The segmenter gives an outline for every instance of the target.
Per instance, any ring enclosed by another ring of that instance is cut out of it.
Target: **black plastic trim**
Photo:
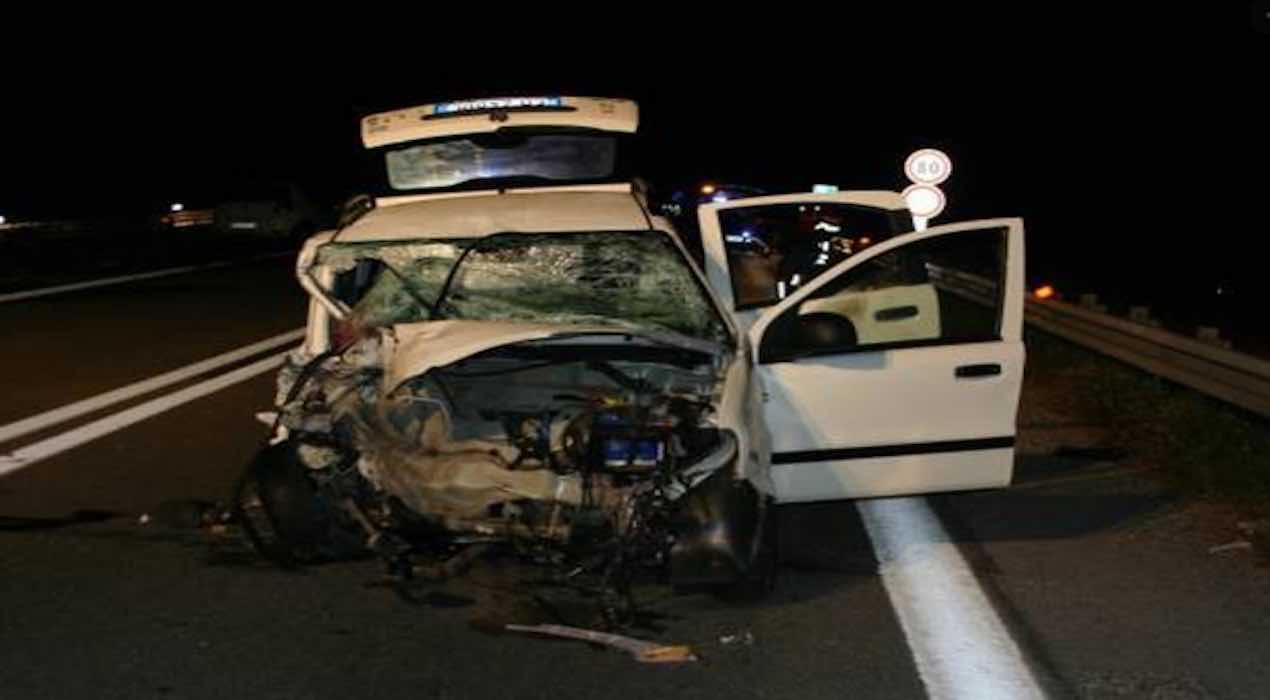
[[[1011,448],[1015,445],[1016,438],[1012,435],[999,437],[935,442],[898,444],[861,447],[772,453],[772,465],[796,464],[800,463],[924,454]]]
[[[764,353],[760,345],[759,364],[774,364],[821,357],[859,354],[917,348],[1003,342],[1003,337],[991,336],[956,338],[938,338],[888,342],[835,348],[811,349],[783,354]]]
[[[970,378],[990,376],[998,376],[1002,374],[1002,367],[1000,363],[982,363],[959,366],[955,368],[954,373],[956,378]]]

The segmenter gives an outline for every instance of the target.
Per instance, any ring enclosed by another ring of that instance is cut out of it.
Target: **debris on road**
[[[507,624],[505,630],[580,640],[615,648],[628,652],[638,661],[645,663],[676,663],[697,661],[697,657],[688,645],[666,645],[616,634],[552,624],[527,625]]]
[[[1218,554],[1233,551],[1251,550],[1252,546],[1251,542],[1244,540],[1237,540],[1228,543],[1211,547],[1208,550],[1210,554]]]
[[[1247,520],[1241,521],[1236,524],[1236,528],[1247,538],[1254,538],[1259,534],[1264,535],[1270,533],[1270,520],[1263,519],[1261,520]]]
[[[733,645],[753,646],[754,638],[752,634],[748,629],[744,631],[737,633],[723,635],[719,637],[719,643],[726,646]]]
[[[213,530],[229,521],[230,512],[221,504],[198,500],[173,500],[160,503],[153,511],[141,514],[137,519],[137,524],[141,526],[158,525],[166,528],[183,530],[208,528]]]

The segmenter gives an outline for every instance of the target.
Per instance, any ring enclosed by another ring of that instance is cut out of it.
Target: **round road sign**
[[[907,157],[904,167],[905,174],[914,183],[930,185],[936,185],[945,181],[950,175],[952,171],[952,163],[950,158],[943,152],[937,149],[925,148],[914,152]]]
[[[946,199],[942,191],[937,187],[924,184],[914,184],[903,190],[902,196],[911,213],[914,217],[933,218],[942,212],[946,203]]]

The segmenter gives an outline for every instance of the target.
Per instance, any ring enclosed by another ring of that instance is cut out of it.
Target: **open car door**
[[[779,500],[788,502],[883,496],[1007,486],[1013,471],[1015,423],[1025,358],[1022,342],[1024,266],[1023,227],[1021,219],[997,219],[946,225],[894,236],[881,243],[860,248],[832,266],[800,272],[788,266],[759,280],[744,278],[756,266],[727,266],[727,255],[714,260],[726,266],[733,290],[775,284],[777,301],[758,312],[748,331],[772,447],[772,474]],[[715,217],[720,207],[702,211],[703,233],[724,234]],[[707,252],[729,252],[722,234],[717,241],[706,241]],[[760,200],[742,200],[736,206],[764,206]]]

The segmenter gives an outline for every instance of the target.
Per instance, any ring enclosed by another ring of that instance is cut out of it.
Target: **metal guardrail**
[[[1026,301],[1025,320],[1033,326],[1141,369],[1266,417],[1270,417],[1270,362],[1223,347],[1165,330],[1158,327],[1052,299],[1042,300],[1029,297]],[[949,269],[931,269],[932,280],[940,287],[969,299],[987,304],[995,303],[996,285],[987,279]]]

